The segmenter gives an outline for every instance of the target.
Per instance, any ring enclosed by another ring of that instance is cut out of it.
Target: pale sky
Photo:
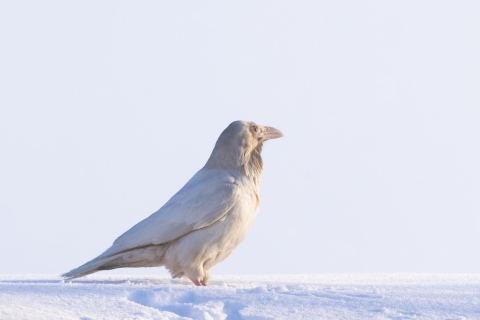
[[[213,269],[211,274],[261,274],[355,272],[480,272],[480,207],[480,1],[246,1],[238,2],[78,1],[3,1],[0,5],[0,273],[62,273],[80,265],[106,250],[117,236],[161,207],[206,161],[220,133],[233,120],[248,120],[282,129],[284,138],[267,142],[263,152],[265,167],[261,188],[261,209],[247,238],[227,260]],[[164,268],[143,270],[129,269],[120,272],[135,274],[166,274]]]

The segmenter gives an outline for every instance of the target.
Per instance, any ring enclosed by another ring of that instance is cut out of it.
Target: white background
[[[120,234],[162,206],[206,161],[220,132],[233,120],[249,120],[281,129],[286,137],[266,143],[263,153],[265,168],[262,183],[262,206],[252,231],[231,257],[213,269],[213,274],[252,274],[354,272],[478,272],[480,265],[478,246],[480,239],[480,5],[478,1],[367,1],[327,2],[309,1],[176,2],[76,1],[5,1],[0,4],[0,273],[64,273],[103,252]],[[129,269],[120,272],[160,274],[166,271]]]

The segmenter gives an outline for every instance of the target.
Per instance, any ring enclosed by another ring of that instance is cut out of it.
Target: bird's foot
[[[192,279],[190,278],[191,281],[197,286],[202,286],[202,284],[198,281],[200,280]]]

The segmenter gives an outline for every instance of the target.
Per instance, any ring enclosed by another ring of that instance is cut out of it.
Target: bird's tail
[[[64,278],[69,280],[82,277],[103,270],[110,270],[125,267],[153,267],[165,265],[164,255],[167,248],[163,245],[153,245],[145,247],[138,248],[112,255],[106,256],[103,254],[88,262],[72,270],[61,275]]]
[[[102,270],[101,267],[109,262],[110,262],[112,257],[101,258],[101,256],[100,256],[72,270],[61,275],[63,277],[67,279],[73,279],[82,277],[96,272]]]

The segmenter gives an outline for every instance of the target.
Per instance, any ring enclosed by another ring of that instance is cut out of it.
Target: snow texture
[[[480,275],[476,274],[329,274],[325,275],[230,276],[214,276],[209,287],[195,287],[188,281],[156,276],[119,276],[95,275],[72,281],[63,281],[53,275],[0,275],[0,319],[216,319],[247,319],[251,320],[276,319],[480,319]]]

